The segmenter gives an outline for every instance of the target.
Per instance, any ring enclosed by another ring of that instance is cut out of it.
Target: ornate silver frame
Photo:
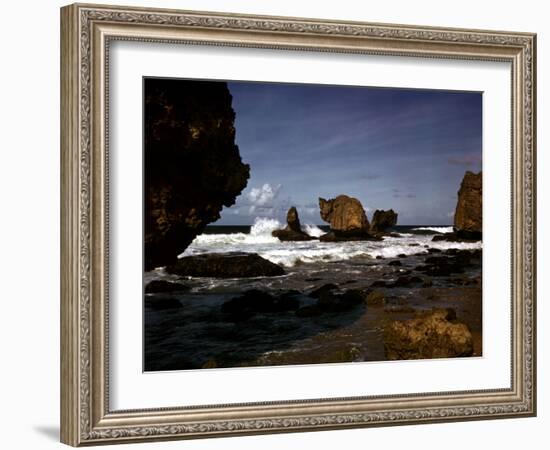
[[[536,415],[535,263],[536,259],[535,133],[536,34],[456,29],[273,17],[76,4],[61,8],[61,425],[61,441],[74,446],[170,439],[207,437],[435,422],[529,416]],[[109,43],[115,39],[317,51],[507,61],[512,67],[512,316],[512,383],[509,389],[338,399],[244,404],[225,406],[122,411],[110,411],[108,392],[108,368],[107,229],[107,163],[108,113],[106,106]]]

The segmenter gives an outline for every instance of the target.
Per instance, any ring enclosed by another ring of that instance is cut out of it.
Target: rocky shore
[[[338,266],[311,277],[313,271],[294,271],[284,276],[259,279],[248,284],[226,284],[218,291],[209,289],[202,293],[193,288],[193,278],[179,277],[176,285],[147,287],[148,292],[157,291],[146,296],[146,328],[147,370],[155,370],[314,363],[481,356],[481,250],[469,250],[420,248],[417,253],[408,256],[357,262],[363,275],[353,280],[348,274],[338,276]],[[193,334],[173,340],[182,326],[170,331],[171,322],[190,325]],[[178,345],[155,344],[165,342],[164,336]],[[183,285],[188,289],[182,297]]]

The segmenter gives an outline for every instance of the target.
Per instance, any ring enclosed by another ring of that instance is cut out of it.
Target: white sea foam
[[[451,248],[466,249],[472,249],[481,248],[481,242],[467,243],[459,243],[442,241],[432,242],[433,233],[450,231],[453,227],[420,227],[414,230],[426,231],[432,233],[418,234],[409,233],[402,234],[398,237],[387,237],[382,241],[322,242],[316,241],[282,242],[270,234],[273,230],[283,228],[283,224],[275,219],[265,218],[257,218],[251,228],[250,233],[207,234],[199,235],[181,256],[193,255],[214,252],[241,252],[256,253],[272,262],[288,267],[307,263],[343,261],[359,257],[375,258],[379,256],[386,258],[394,258],[401,254],[410,255],[421,252],[427,252],[425,245],[443,250]],[[315,225],[305,224],[302,229],[312,236],[319,236],[325,233]]]
[[[449,233],[453,232],[453,227],[451,226],[447,226],[449,227],[421,227],[415,228],[412,230],[419,231],[429,231],[439,233]]]
[[[264,218],[256,217],[254,223],[251,228],[250,235],[257,236],[263,235],[267,235],[271,236],[272,231],[283,228],[283,224],[277,220],[272,218]]]
[[[314,224],[306,224],[301,226],[302,230],[303,231],[307,234],[313,237],[319,237],[324,234],[326,233]]]

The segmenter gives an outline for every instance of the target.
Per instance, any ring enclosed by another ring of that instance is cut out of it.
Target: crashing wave
[[[445,227],[420,227],[412,229],[415,231],[429,231],[439,233],[450,233],[454,231],[452,226],[449,226]]]

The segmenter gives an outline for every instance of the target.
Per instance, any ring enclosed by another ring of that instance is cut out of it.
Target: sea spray
[[[482,242],[464,243],[458,243],[442,241],[432,242],[433,235],[444,232],[453,227],[427,227],[407,228],[405,233],[401,232],[399,237],[386,237],[381,241],[320,242],[316,240],[299,242],[282,242],[271,235],[273,230],[283,228],[284,224],[274,218],[256,218],[248,233],[241,232],[233,233],[203,234],[197,237],[182,255],[186,256],[216,252],[239,252],[256,253],[274,263],[287,267],[293,267],[299,264],[345,261],[357,258],[373,259],[377,257],[394,258],[401,254],[408,255],[427,252],[426,246],[443,250],[450,248],[467,249],[477,249],[482,247]],[[324,233],[320,228],[311,224],[305,224],[301,229],[312,236],[318,236]]]

